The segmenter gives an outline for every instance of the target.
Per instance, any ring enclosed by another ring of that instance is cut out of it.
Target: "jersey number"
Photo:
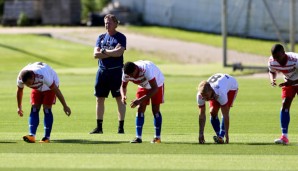
[[[222,75],[213,75],[209,80],[208,82],[210,83],[214,83],[215,82],[220,78],[221,78]],[[229,79],[229,76],[227,75],[224,76],[228,79]]]
[[[209,80],[208,82],[210,83],[214,83],[215,82],[220,78],[221,78],[221,75],[213,75]]]

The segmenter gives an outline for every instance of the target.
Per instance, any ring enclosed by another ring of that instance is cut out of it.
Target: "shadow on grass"
[[[236,143],[234,144],[247,145],[255,145],[259,146],[270,145],[277,145],[273,143],[263,143],[257,142],[255,143]]]
[[[0,42],[0,47],[1,47],[15,51],[16,51],[23,54],[28,55],[30,56],[38,59],[38,61],[45,62],[49,62],[62,66],[66,66],[70,67],[71,66],[64,63],[59,62],[43,56],[33,53],[27,51],[19,48],[7,45],[1,44]]]
[[[15,143],[17,142],[5,141],[0,141],[0,144],[10,144]]]
[[[51,142],[56,143],[63,143],[78,144],[117,144],[128,143],[128,141],[96,141],[81,139],[61,139],[59,140],[51,140]]]
[[[197,142],[162,142],[162,144],[176,144],[191,145],[220,145],[218,146],[225,145],[241,145],[256,146],[272,146],[277,144],[271,143],[263,142],[265,143],[259,142],[254,142],[256,143],[252,142],[250,143],[242,142],[244,143],[235,142],[231,142],[228,144],[217,144],[213,142],[205,142],[204,144],[200,144]]]
[[[162,144],[170,144],[177,145],[175,144],[189,145],[202,145],[197,142],[167,142],[163,141]],[[211,144],[209,143],[204,143],[207,144]]]

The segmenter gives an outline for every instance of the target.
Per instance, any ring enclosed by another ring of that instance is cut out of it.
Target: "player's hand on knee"
[[[140,100],[138,99],[136,99],[130,102],[132,103],[130,104],[131,108],[135,108],[136,107],[140,104]]]

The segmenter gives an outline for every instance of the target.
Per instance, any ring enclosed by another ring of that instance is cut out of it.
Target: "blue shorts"
[[[110,90],[111,92],[113,97],[117,97],[121,96],[120,91],[120,89],[122,81],[122,67],[118,67],[120,68],[110,69],[103,69],[99,68],[97,72],[95,83],[95,91],[94,95],[97,97],[108,97]]]

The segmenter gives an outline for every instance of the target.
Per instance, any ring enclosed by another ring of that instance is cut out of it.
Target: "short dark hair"
[[[33,76],[33,72],[28,70],[25,70],[21,72],[20,77],[23,83],[27,82],[27,80],[32,78]]]
[[[132,74],[134,72],[136,65],[132,62],[126,62],[124,65],[123,69],[125,74]]]
[[[272,46],[271,53],[272,55],[277,53],[280,52],[284,52],[284,47],[280,44],[276,44]]]

